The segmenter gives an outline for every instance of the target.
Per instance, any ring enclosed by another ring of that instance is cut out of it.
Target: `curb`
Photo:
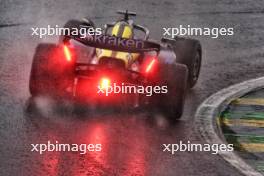
[[[212,95],[208,98],[201,104],[197,110],[195,115],[196,129],[203,139],[209,144],[227,144],[221,130],[217,124],[217,117],[222,110],[234,99],[239,97],[247,93],[264,87],[264,76],[256,79],[252,79],[229,87],[221,90],[218,92]],[[258,172],[249,165],[241,158],[234,152],[219,152],[218,154],[222,157],[234,167],[239,170],[243,174],[249,176],[262,176],[262,174]]]

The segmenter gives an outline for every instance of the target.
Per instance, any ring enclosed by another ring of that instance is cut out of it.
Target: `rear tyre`
[[[185,98],[187,87],[188,70],[186,66],[182,64],[163,64],[165,65],[161,65],[160,71],[162,86],[167,85],[167,88],[168,92],[164,94],[161,94],[161,96],[158,101],[159,101],[159,107],[161,107],[162,113],[166,115],[170,120],[174,121],[182,116],[183,111],[184,107]]]
[[[34,96],[43,95],[55,96],[56,95],[61,95],[65,92],[66,84],[68,87],[71,81],[72,83],[73,70],[71,65],[66,65],[61,61],[63,60],[62,55],[61,48],[60,48],[53,44],[39,44],[36,49],[32,64],[30,76],[29,87],[30,94],[34,97]]]
[[[189,74],[188,79],[188,86],[191,88],[193,88],[196,84],[198,80],[200,72],[201,65],[202,59],[202,50],[200,42],[197,40],[180,38],[176,38],[176,40],[173,45],[174,50],[176,54],[176,62],[182,64],[186,65],[188,69]]]

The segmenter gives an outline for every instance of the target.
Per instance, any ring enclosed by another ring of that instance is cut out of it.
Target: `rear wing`
[[[76,36],[70,35],[72,36],[64,36],[66,37],[64,41],[65,42],[71,39],[73,39],[85,45],[92,47],[113,50],[118,51],[129,52],[133,53],[151,51],[155,51],[159,52],[160,48],[160,44],[154,42],[141,40],[135,39],[127,39],[113,36],[105,35],[89,35],[83,38]]]

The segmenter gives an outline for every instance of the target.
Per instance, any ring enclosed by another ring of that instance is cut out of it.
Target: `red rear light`
[[[102,78],[100,82],[100,88],[103,89],[108,89],[110,85],[111,82],[110,79],[106,78]]]
[[[65,56],[67,61],[70,62],[72,59],[71,53],[69,48],[67,48],[69,47],[65,45],[63,46],[64,54]]]
[[[152,58],[148,64],[147,64],[145,72],[148,73],[152,70],[155,64],[156,60],[155,58]]]

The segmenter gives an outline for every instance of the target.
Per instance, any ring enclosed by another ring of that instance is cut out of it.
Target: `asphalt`
[[[199,175],[242,175],[219,156],[204,152],[179,152],[174,155],[162,152],[162,143],[175,143],[188,140],[194,143],[205,143],[195,131],[194,114],[199,104],[211,94],[227,86],[252,78],[262,76],[264,63],[263,56],[264,27],[263,8],[264,2],[260,0],[252,1],[213,1],[209,0],[153,1],[146,0],[142,1],[86,1],[82,0],[72,1],[36,1],[2,0],[0,8],[0,96],[0,175],[113,175]],[[41,105],[44,110],[41,114],[33,114],[26,111],[29,100],[28,84],[30,68],[35,47],[41,42],[57,42],[57,37],[48,37],[44,39],[39,39],[31,36],[31,27],[39,27],[58,24],[63,25],[68,19],[88,16],[95,20],[99,26],[108,21],[113,21],[116,16],[114,12],[119,9],[127,9],[138,12],[137,22],[150,28],[152,38],[159,39],[162,34],[162,27],[173,27],[181,24],[202,27],[234,27],[235,36],[224,36],[217,39],[213,39],[206,37],[196,37],[201,40],[203,48],[203,62],[201,76],[197,86],[188,93],[184,115],[178,123],[171,125],[162,117],[155,115],[149,117],[146,112],[94,113],[96,114],[72,115],[63,112],[59,113],[52,110],[52,103],[42,99]],[[103,146],[102,152],[95,154],[80,155],[74,152],[48,153],[41,155],[31,152],[31,143],[45,143],[49,140],[57,140],[63,143],[83,143],[100,142]]]

